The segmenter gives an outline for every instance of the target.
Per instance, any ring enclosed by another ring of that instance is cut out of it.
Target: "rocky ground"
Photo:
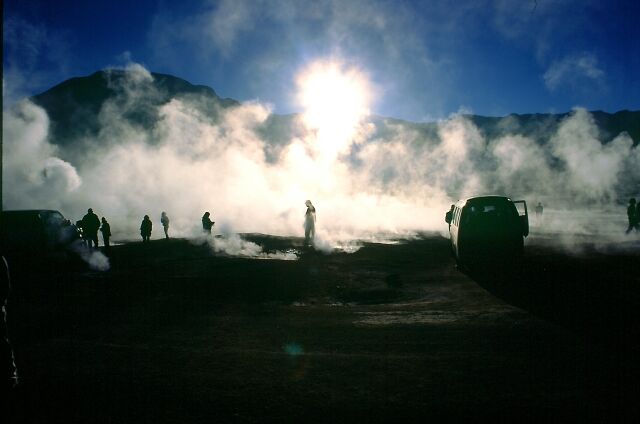
[[[428,234],[397,244],[365,244],[358,252],[325,254],[302,249],[300,239],[245,235],[268,251],[297,250],[301,257],[294,261],[246,259],[213,253],[210,247],[179,239],[125,244],[111,248],[111,270],[97,273],[77,264],[17,263],[12,267],[14,288],[9,309],[9,325],[22,384],[10,395],[9,415],[16,422],[304,422],[373,422],[515,418],[519,421],[630,421],[640,415],[636,394],[640,388],[639,338],[640,274],[638,248],[606,252],[586,246],[579,255],[565,253],[544,240],[528,240],[524,262],[508,270],[487,268],[461,272],[450,256],[447,238]]]

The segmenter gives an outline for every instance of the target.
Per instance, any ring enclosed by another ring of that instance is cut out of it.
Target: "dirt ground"
[[[631,422],[640,416],[639,308],[640,304],[639,250],[613,253],[584,250],[581,255],[570,255],[543,242],[528,242],[524,262],[504,273],[501,267],[460,272],[450,256],[447,238],[429,234],[397,244],[366,244],[356,252],[327,254],[302,250],[300,239],[250,235],[246,237],[269,250],[299,249],[303,253],[298,261],[242,259],[212,253],[210,247],[179,239],[125,244],[111,248],[111,271],[94,273],[78,265],[18,263],[13,266],[13,291],[9,307],[9,328],[22,384],[10,395],[9,416],[16,422],[148,423],[275,422],[367,422],[481,420]]]

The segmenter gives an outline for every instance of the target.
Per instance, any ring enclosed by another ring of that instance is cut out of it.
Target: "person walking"
[[[212,228],[215,223],[215,222],[210,219],[210,212],[206,211],[208,212],[205,212],[202,218],[202,221],[203,231],[208,234],[211,234]]]
[[[148,215],[145,215],[141,223],[140,229],[140,233],[144,242],[149,242],[152,230],[152,223]]]
[[[103,237],[103,242],[106,250],[108,251],[110,247],[110,238],[111,236],[110,225],[107,221],[105,217],[102,217],[101,222],[102,220],[102,225],[100,229],[101,232]]]
[[[82,228],[83,236],[86,241],[89,248],[93,247],[96,248],[98,247],[98,236],[97,234],[100,227],[100,220],[90,207],[87,213],[82,219]]]
[[[165,239],[169,239],[168,232],[170,220],[166,213],[166,212],[163,211],[161,214],[161,223],[163,227],[165,235]]]

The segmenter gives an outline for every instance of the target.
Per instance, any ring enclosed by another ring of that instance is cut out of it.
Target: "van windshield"
[[[491,227],[508,225],[517,223],[517,214],[512,204],[505,202],[490,202],[487,201],[468,205],[464,209],[463,218],[462,220],[464,224],[474,227]]]
[[[62,226],[64,223],[64,218],[62,214],[56,211],[44,211],[40,213],[40,215],[43,220],[47,225]]]

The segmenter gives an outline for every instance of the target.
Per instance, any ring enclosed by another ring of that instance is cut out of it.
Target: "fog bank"
[[[304,113],[294,118],[295,129],[286,139],[278,139],[277,149],[262,132],[272,110],[269,105],[256,101],[225,109],[207,110],[198,99],[174,99],[158,108],[159,118],[148,131],[121,118],[151,95],[152,74],[139,65],[131,65],[116,97],[107,101],[99,112],[100,133],[73,144],[73,149],[53,145],[49,137],[50,123],[45,111],[26,99],[4,111],[3,205],[4,209],[43,208],[59,209],[68,219],[79,220],[89,207],[109,220],[114,240],[137,240],[142,216],[149,215],[154,224],[152,238],[164,237],[159,215],[165,210],[171,219],[170,234],[175,237],[198,237],[201,233],[200,217],[209,210],[216,222],[214,230],[228,235],[243,232],[303,236],[304,201],[310,198],[317,209],[318,246],[335,246],[384,234],[399,235],[425,231],[447,232],[443,214],[457,199],[479,194],[503,194],[528,201],[531,210],[541,200],[549,210],[579,210],[587,216],[585,227],[599,227],[597,210],[624,211],[627,199],[621,197],[640,182],[640,151],[625,132],[607,144],[601,143],[597,127],[587,110],[576,109],[543,144],[515,133],[496,139],[486,139],[478,127],[458,114],[438,123],[437,136],[428,136],[409,125],[371,118],[366,104],[359,104],[335,126],[336,119],[319,119],[317,105],[309,106],[314,119]],[[232,236],[214,243],[213,249],[250,252],[249,256],[261,256],[256,248]],[[564,230],[568,224],[548,218],[547,231]],[[611,227],[605,232],[622,237],[625,228]],[[366,78],[351,69],[344,73],[349,78]],[[209,116],[214,113],[220,117],[214,122]]]

